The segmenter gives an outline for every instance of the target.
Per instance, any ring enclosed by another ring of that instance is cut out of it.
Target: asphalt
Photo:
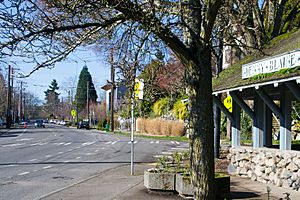
[[[150,164],[135,164],[134,169],[134,175],[130,175],[130,165],[126,164],[118,167],[107,170],[93,176],[80,181],[76,183],[52,192],[41,197],[38,199],[45,200],[119,200],[150,200],[181,199],[183,198],[177,195],[179,194],[149,191],[144,187],[143,178],[143,174],[146,169],[154,167]],[[269,198],[267,192],[267,184],[262,183],[245,178],[235,176],[231,176],[231,193],[228,199],[250,199],[254,200],[277,199],[288,199],[286,193],[290,194],[289,198],[293,200],[300,199],[300,191],[296,191],[280,187],[270,185],[271,190]],[[5,134],[8,130],[4,129],[0,129],[0,135]]]
[[[150,200],[183,199],[178,194],[148,191],[143,184],[143,171],[153,166],[146,164],[135,165],[135,175],[130,175],[130,165],[125,165],[112,169],[106,171],[82,181],[81,181],[70,186],[46,195],[39,199],[46,200],[83,200],[81,199],[90,200]],[[269,198],[267,192],[267,184],[262,183],[250,180],[250,179],[233,176],[231,176],[231,191],[229,199],[282,199],[286,199],[286,193],[290,193],[290,199],[300,199],[300,192],[274,186],[270,186],[271,190]]]

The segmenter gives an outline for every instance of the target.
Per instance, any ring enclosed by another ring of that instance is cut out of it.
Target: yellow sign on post
[[[227,96],[224,100],[224,102],[223,102],[225,107],[229,110],[229,112],[233,113],[232,112],[232,97],[231,96]]]
[[[76,110],[72,109],[74,110],[71,110],[71,114],[73,118],[74,117],[76,116]]]
[[[139,99],[142,100],[143,98],[143,92],[144,84],[142,78],[141,80],[137,79],[135,79],[134,92],[134,97],[135,99]]]

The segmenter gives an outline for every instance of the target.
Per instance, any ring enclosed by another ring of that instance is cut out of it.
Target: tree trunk
[[[188,87],[188,93],[191,105],[190,117],[191,119],[191,126],[193,130],[191,135],[190,146],[191,158],[190,158],[192,182],[194,189],[194,199],[215,199],[214,186],[214,163],[213,134],[212,90],[211,81],[211,57],[210,48],[206,46],[200,47],[191,52],[195,52],[194,60],[188,62],[186,72],[186,79]]]

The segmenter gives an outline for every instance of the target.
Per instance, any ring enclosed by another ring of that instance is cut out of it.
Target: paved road
[[[80,130],[53,125],[49,125],[45,128],[34,128],[30,126],[26,129],[14,129],[0,136],[0,199],[7,200],[26,200],[39,199],[48,194],[61,189],[105,171],[106,170],[113,169],[126,164],[130,163],[130,145],[129,138],[121,135],[113,135],[94,131]],[[135,145],[135,162],[153,162],[153,156],[163,152],[173,150],[178,148],[187,147],[186,143],[171,141],[165,141],[136,138]],[[130,173],[130,168],[127,172]]]

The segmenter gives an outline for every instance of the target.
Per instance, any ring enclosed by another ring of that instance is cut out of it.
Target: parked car
[[[35,128],[40,127],[41,127],[45,128],[45,123],[44,125],[43,120],[36,120],[35,124]]]
[[[5,120],[4,120],[0,118],[0,126],[5,126],[6,124]]]
[[[89,126],[89,122],[87,121],[80,121],[77,126],[77,129],[83,129],[81,128],[89,129],[90,127]]]

